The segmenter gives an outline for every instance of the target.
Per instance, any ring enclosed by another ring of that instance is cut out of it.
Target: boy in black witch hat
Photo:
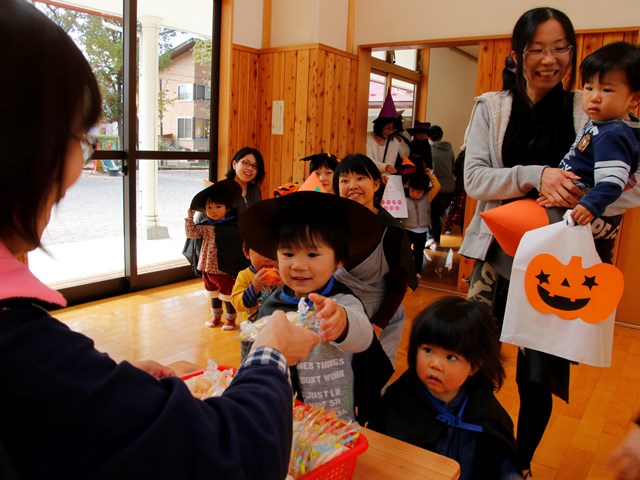
[[[275,290],[262,304],[258,317],[263,318],[278,310],[297,313],[299,318],[315,319],[312,328],[317,331],[322,341],[292,371],[292,382],[302,401],[312,405],[337,408],[339,416],[354,420],[357,399],[354,393],[361,383],[372,380],[364,376],[387,375],[374,393],[380,396],[380,390],[391,374],[393,370],[374,333],[373,328],[361,302],[349,289],[334,278],[333,273],[351,256],[371,248],[378,242],[382,234],[382,226],[374,214],[365,207],[348,199],[313,191],[299,191],[282,197],[262,201],[248,209],[240,219],[239,228],[242,237],[250,248],[269,258],[277,258],[280,275],[284,285]],[[386,368],[379,368],[373,364],[367,364],[371,371],[361,375],[352,368],[352,359],[361,352],[374,352]]]
[[[202,238],[202,246],[197,269],[201,270],[205,288],[211,298],[211,319],[204,324],[210,328],[220,325],[222,322],[223,302],[226,310],[223,330],[235,330],[236,311],[231,303],[231,295],[237,273],[248,266],[248,262],[242,251],[242,242],[238,234],[237,216],[233,207],[241,195],[242,190],[239,184],[233,180],[223,180],[204,189],[193,197],[185,223],[185,233],[188,238]],[[206,213],[206,220],[198,224],[194,222],[195,211]]]

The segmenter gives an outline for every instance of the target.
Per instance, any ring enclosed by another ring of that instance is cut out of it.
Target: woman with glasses
[[[541,7],[529,10],[520,17],[513,30],[511,56],[515,64],[515,79],[504,91],[487,93],[477,98],[467,134],[464,176],[466,189],[469,196],[478,200],[477,210],[465,234],[459,253],[476,261],[469,285],[468,298],[491,305],[500,323],[503,319],[512,260],[500,247],[481,218],[479,213],[520,198],[543,196],[554,199],[553,206],[572,208],[583,194],[574,183],[576,175],[556,168],[588,119],[581,106],[582,91],[572,92],[576,76],[576,36],[571,21],[564,13],[552,8]],[[516,377],[520,398],[517,439],[526,474],[530,476],[530,463],[547,426],[552,411],[552,393],[568,402],[569,384],[569,361],[557,357],[528,349],[519,351]],[[639,197],[637,187],[624,194],[618,201],[636,202]],[[566,88],[561,83],[566,78]]]
[[[264,160],[260,152],[255,148],[246,146],[242,148],[232,157],[230,167],[226,174],[226,178],[235,180],[242,188],[242,195],[236,204],[236,209],[239,216],[247,209],[262,199],[260,187],[265,176]]]

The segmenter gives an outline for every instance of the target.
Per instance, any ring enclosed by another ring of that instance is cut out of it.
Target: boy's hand
[[[333,341],[341,337],[345,336],[348,328],[347,315],[345,309],[338,304],[334,299],[328,298],[316,293],[310,293],[309,298],[314,304],[316,311],[316,318],[319,322],[319,335],[321,340],[326,342]]]
[[[262,267],[256,274],[252,282],[253,288],[256,293],[261,291],[265,286],[270,286],[276,284],[281,281],[278,269],[274,267]]]
[[[195,211],[195,210],[188,209],[187,219],[192,220],[194,219]]]
[[[579,224],[583,226],[589,225],[593,220],[594,216],[588,209],[581,205],[576,205],[573,209],[571,215],[574,221]]]

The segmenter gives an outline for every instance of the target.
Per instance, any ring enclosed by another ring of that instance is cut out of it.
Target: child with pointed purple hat
[[[396,138],[397,132],[402,131],[402,120],[396,109],[396,108],[389,89],[386,97],[379,115],[373,122],[373,131],[367,133],[366,146],[366,155],[372,159],[382,174],[393,174],[398,172],[395,166],[400,150],[402,140]]]

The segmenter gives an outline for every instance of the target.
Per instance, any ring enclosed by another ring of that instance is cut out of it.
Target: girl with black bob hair
[[[421,345],[426,343],[437,345],[448,350],[460,353],[473,367],[478,369],[477,375],[481,375],[495,390],[499,390],[503,385],[506,374],[503,366],[504,358],[498,341],[499,335],[494,317],[484,305],[457,297],[451,296],[437,300],[419,314],[413,322],[408,347],[408,364],[410,369],[415,369],[417,353]]]
[[[388,372],[378,378],[386,378],[380,385],[372,384],[367,387],[372,404],[379,401],[381,390],[392,373],[405,321],[405,311],[401,303],[408,287],[415,289],[418,284],[408,237],[402,224],[379,205],[382,194],[382,179],[380,171],[371,159],[362,154],[352,154],[347,156],[340,162],[334,175],[334,191],[341,197],[348,198],[366,207],[377,216],[384,226],[384,231],[371,248],[351,256],[335,274],[336,278],[352,290],[363,303],[370,321],[381,329],[380,342],[389,360],[390,365],[379,364],[374,367],[364,358],[355,359],[364,363],[363,368],[376,369],[380,372]],[[361,407],[358,411],[358,422],[365,423],[371,410]]]
[[[414,319],[410,334],[407,358],[409,369],[385,391],[382,401],[381,408],[368,425],[372,429],[456,460],[461,466],[461,479],[490,479],[510,480],[522,478],[520,464],[511,419],[493,393],[502,386],[505,374],[495,318],[483,305],[450,295],[436,300]]]
[[[290,324],[282,311],[275,313],[222,397],[198,401],[171,369],[152,361],[118,362],[94,348],[93,340],[74,332],[47,312],[67,305],[63,295],[40,282],[18,258],[39,246],[53,208],[81,175],[83,163],[91,157],[93,147],[85,135],[100,117],[101,104],[98,86],[85,57],[67,34],[25,0],[2,0],[0,10],[0,56],[6,64],[0,75],[0,87],[5,94],[0,107],[0,289],[0,478],[116,478],[120,479],[159,478],[256,478],[283,479],[287,474],[292,442],[291,390],[286,363],[297,363],[319,340],[315,333]],[[247,461],[246,452],[261,452]]]

